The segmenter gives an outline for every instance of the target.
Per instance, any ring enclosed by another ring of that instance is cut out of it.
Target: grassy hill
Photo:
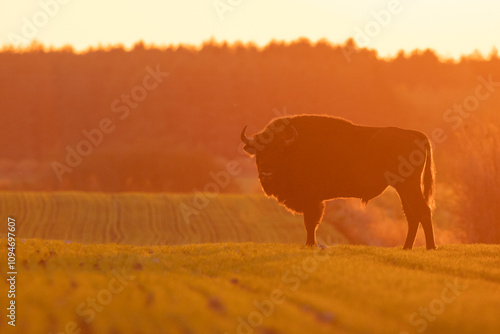
[[[364,211],[356,201],[341,200],[331,202],[318,232],[320,242],[331,245],[325,252],[301,246],[305,238],[302,216],[291,214],[273,200],[260,195],[222,195],[206,199],[197,194],[156,194],[134,193],[109,194],[70,192],[0,192],[0,216],[16,218],[16,259],[18,275],[16,287],[17,325],[13,328],[1,320],[0,333],[111,333],[250,334],[341,333],[496,333],[500,325],[497,315],[500,303],[499,245],[449,245],[458,232],[444,206],[434,214],[438,244],[448,244],[430,253],[419,247],[412,251],[402,251],[400,247],[389,248],[345,245],[351,243],[374,245],[401,245],[407,229],[397,196],[390,192],[376,199]],[[6,259],[6,229],[0,229],[0,258]]]
[[[326,251],[314,250],[296,245],[241,243],[229,243],[171,246],[130,246],[111,244],[88,245],[56,241],[18,239],[17,252],[18,273],[17,294],[18,315],[15,329],[0,321],[0,332],[5,333],[225,333],[462,333],[497,333],[500,326],[500,268],[499,263],[500,245],[451,245],[429,252],[420,247],[410,252],[395,248],[343,245],[331,247]],[[0,257],[5,258],[6,243],[2,238]]]

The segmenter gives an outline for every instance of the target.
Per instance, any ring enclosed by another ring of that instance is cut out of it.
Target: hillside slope
[[[73,192],[0,192],[0,215],[14,217],[18,222],[18,237],[63,240],[85,243],[115,243],[137,245],[169,245],[216,242],[275,242],[304,244],[306,236],[302,216],[293,215],[275,201],[262,195],[219,195],[213,198],[200,199],[200,194],[163,194],[129,193],[112,194]],[[322,224],[320,236],[328,236],[328,243],[346,243],[346,239],[332,225]],[[5,237],[5,231],[1,230],[0,237]]]

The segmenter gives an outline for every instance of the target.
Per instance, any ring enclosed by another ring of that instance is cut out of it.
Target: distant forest
[[[458,185],[463,192],[468,187],[491,187],[498,179],[499,152],[500,60],[495,51],[486,60],[480,56],[463,57],[459,62],[440,59],[432,50],[418,51],[408,54],[401,52],[393,59],[381,59],[374,50],[356,48],[351,39],[343,45],[332,45],[325,41],[314,43],[301,39],[290,43],[272,42],[262,49],[251,44],[207,42],[200,47],[176,46],[161,48],[138,43],[130,51],[120,47],[93,49],[77,54],[69,47],[58,50],[48,50],[37,44],[26,50],[3,49],[0,53],[0,190],[49,190],[187,192],[202,188],[220,171],[224,171],[229,160],[237,160],[240,181],[255,174],[253,162],[241,152],[239,135],[244,125],[248,125],[248,134],[258,131],[274,117],[284,114],[326,114],[340,116],[365,125],[393,125],[420,130],[432,137],[433,131],[442,131],[446,139],[434,145],[439,181]],[[220,192],[239,192],[249,190],[244,181],[221,187]],[[471,179],[470,185],[461,182],[465,176]],[[488,174],[492,178],[478,179],[478,175]]]

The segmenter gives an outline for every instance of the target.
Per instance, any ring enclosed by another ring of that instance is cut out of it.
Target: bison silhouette
[[[403,249],[412,249],[419,224],[423,226],[427,249],[436,249],[432,221],[434,182],[435,173],[431,145],[427,136],[420,132],[394,127],[372,127],[357,125],[341,118],[319,115],[298,115],[278,118],[271,121],[265,128],[250,139],[245,136],[246,125],[242,130],[241,139],[245,145],[244,150],[251,156],[255,156],[260,183],[267,196],[272,197],[292,211],[304,215],[305,228],[307,232],[306,245],[317,246],[316,231],[324,213],[324,200],[350,197],[359,198],[365,203],[381,194],[389,186],[394,187],[399,195],[408,224],[408,232]]]

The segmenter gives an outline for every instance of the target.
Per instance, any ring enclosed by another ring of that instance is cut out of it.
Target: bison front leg
[[[309,205],[304,208],[304,221],[307,234],[306,245],[309,246],[316,246],[318,245],[316,237],[316,231],[320,223],[323,216],[324,210],[324,202],[320,202],[312,205]]]

